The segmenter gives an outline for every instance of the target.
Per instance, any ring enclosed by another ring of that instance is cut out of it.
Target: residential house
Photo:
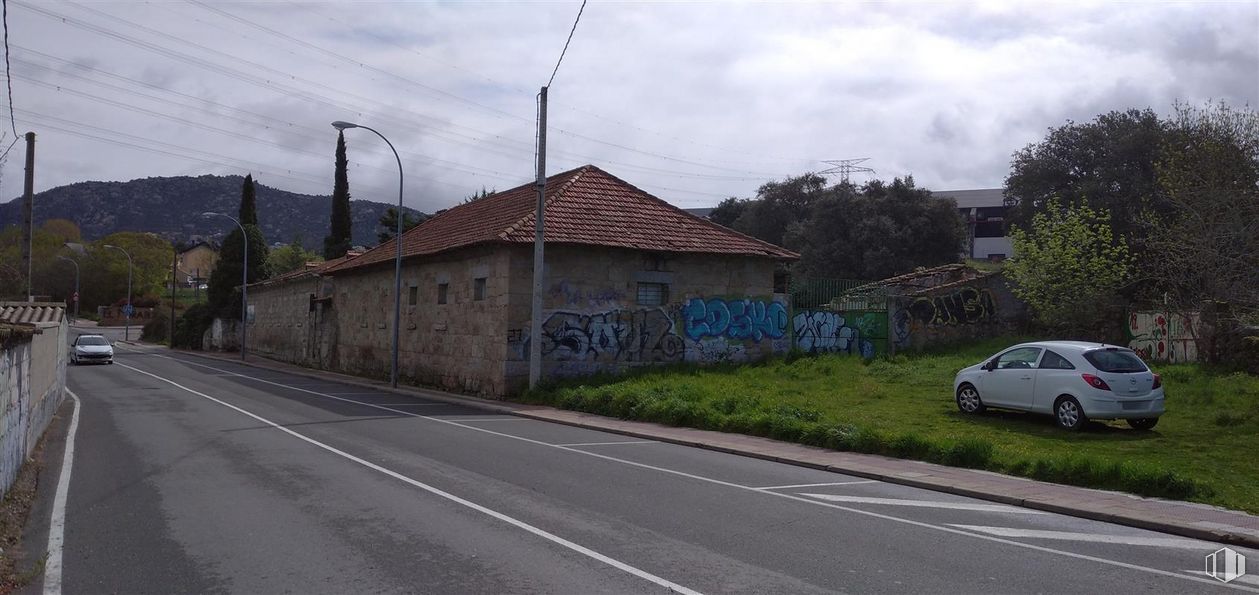
[[[218,252],[208,243],[200,241],[178,252],[176,266],[179,273],[181,283],[194,284],[204,283],[210,276],[218,260]]]
[[[775,292],[775,266],[798,255],[687,213],[592,165],[550,176],[546,183],[544,300],[541,337],[530,337],[536,185],[527,184],[443,211],[403,235],[400,377],[408,381],[493,396],[512,394],[527,384],[530,341],[541,341],[544,377],[616,372],[637,366],[679,362],[748,361],[787,351],[792,343],[787,296]],[[249,287],[255,318],[249,334],[251,350],[302,364],[381,378],[389,373],[393,309],[395,241],[391,240],[361,255]]]

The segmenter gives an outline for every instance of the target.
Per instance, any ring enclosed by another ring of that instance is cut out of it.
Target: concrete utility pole
[[[542,366],[542,322],[544,274],[544,210],[546,179],[545,173],[547,114],[547,86],[542,86],[539,95],[539,124],[537,174],[536,184],[537,190],[533,268],[533,277],[529,361],[529,387],[534,388],[541,378]]]
[[[26,285],[28,302],[33,302],[32,252],[33,232],[33,194],[35,135],[34,131],[25,134],[26,144],[25,172],[23,202],[23,229],[24,235],[22,247],[27,266]]]

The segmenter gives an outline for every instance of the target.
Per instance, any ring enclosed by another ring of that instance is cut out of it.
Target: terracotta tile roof
[[[329,269],[354,259],[362,255],[362,252],[350,251],[346,255],[329,261],[311,262],[306,263],[303,267],[250,284],[251,288],[271,285],[309,276],[318,275]]]
[[[30,324],[46,322],[59,322],[63,319],[65,304],[58,302],[0,302],[0,322],[23,324]]]
[[[748,236],[685,212],[592,165],[588,165],[548,177],[545,207],[545,241],[549,243],[592,245],[667,252],[750,255],[785,260],[799,259],[794,252]],[[536,190],[533,182],[443,211],[402,235],[403,257],[429,255],[482,243],[532,243],[534,238]],[[330,274],[392,260],[395,256],[396,244],[391,239],[352,261],[328,268],[325,272]]]

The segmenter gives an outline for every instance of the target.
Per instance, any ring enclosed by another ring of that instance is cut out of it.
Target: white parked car
[[[994,355],[982,363],[962,369],[955,377],[954,390],[957,405],[962,412],[972,414],[982,412],[988,407],[1052,414],[1060,427],[1070,430],[1079,430],[1091,419],[1124,419],[1133,429],[1146,430],[1153,428],[1164,411],[1164,391],[1160,376],[1156,374],[1130,349],[1113,345],[1068,341],[1047,341],[1016,345]]]
[[[112,364],[114,354],[112,346],[107,338],[101,335],[82,334],[78,336],[71,345],[70,356],[71,363],[78,365],[84,363],[101,363]]]

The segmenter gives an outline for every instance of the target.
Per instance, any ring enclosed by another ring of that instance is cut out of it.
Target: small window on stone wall
[[[474,288],[473,297],[474,301],[480,301],[486,299],[486,286],[487,278],[476,278],[474,281]]]
[[[662,283],[652,283],[640,282],[637,286],[637,303],[641,306],[662,306],[668,303],[669,299],[669,285]]]
[[[448,283],[439,283],[437,287],[437,304],[447,304]]]
[[[415,306],[418,302],[418,287],[413,285],[409,286],[408,297],[408,305]]]

